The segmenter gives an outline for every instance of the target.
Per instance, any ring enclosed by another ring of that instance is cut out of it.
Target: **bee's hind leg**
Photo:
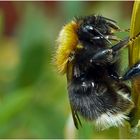
[[[130,80],[139,76],[140,76],[140,61],[134,65],[126,72],[122,78],[122,80]]]

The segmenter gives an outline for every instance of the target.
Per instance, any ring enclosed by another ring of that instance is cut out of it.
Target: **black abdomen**
[[[129,106],[133,106],[131,101],[129,99],[128,94],[129,96],[128,90],[123,90],[125,89],[120,88],[120,84],[115,81],[108,75],[107,74],[107,69],[97,69],[98,67],[96,66],[96,70],[92,68],[79,77],[74,77],[68,87],[69,94],[69,98],[72,106],[74,108],[75,112],[77,112],[85,118],[85,119],[90,120],[95,120],[102,116],[104,114],[110,114],[115,115],[119,113],[124,113],[128,112],[129,108],[133,108]],[[127,86],[123,87],[126,88]]]

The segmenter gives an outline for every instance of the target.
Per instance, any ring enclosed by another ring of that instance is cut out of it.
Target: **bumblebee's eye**
[[[85,28],[89,31],[93,31],[93,27],[89,25],[86,25]]]
[[[93,32],[93,26],[87,25],[83,27],[83,31],[87,33],[89,33]]]
[[[77,34],[78,32],[78,36],[80,40],[86,40],[90,41],[90,39],[93,35],[93,30],[94,30],[93,26],[89,25],[84,25],[86,24],[82,25],[81,26],[78,31]]]

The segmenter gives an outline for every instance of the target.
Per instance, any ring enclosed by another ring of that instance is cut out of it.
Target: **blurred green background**
[[[101,132],[98,132],[95,128],[93,123],[86,122],[82,120],[84,126],[77,131],[74,127],[71,115],[66,85],[66,80],[65,76],[59,75],[52,63],[52,58],[54,54],[57,36],[63,25],[70,21],[75,16],[81,16],[93,14],[99,14],[113,19],[117,21],[119,26],[124,29],[128,29],[130,25],[130,21],[133,4],[133,2],[122,1],[118,2],[94,1],[68,1],[60,2],[62,1],[30,2],[0,2],[0,138],[119,138],[119,133],[118,129],[114,128]],[[122,72],[127,68],[127,52],[125,49],[122,54],[122,62],[123,66]],[[117,35],[122,38],[129,33],[122,33]]]

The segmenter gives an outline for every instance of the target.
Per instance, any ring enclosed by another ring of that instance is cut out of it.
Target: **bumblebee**
[[[66,74],[67,80],[67,86],[71,109],[74,122],[77,129],[81,123],[79,115],[83,117],[85,120],[94,121],[98,129],[105,129],[114,126],[119,127],[117,126],[123,125],[124,121],[129,119],[128,115],[134,106],[134,104],[131,99],[131,91],[129,86],[124,81],[129,80],[140,74],[140,63],[138,63],[131,68],[122,76],[119,75],[119,54],[121,49],[125,48],[130,41],[134,41],[139,35],[134,38],[130,39],[127,37],[121,41],[115,34],[115,32],[122,31],[114,20],[101,16],[92,15],[84,17],[76,18],[69,23],[64,26],[60,32],[57,41],[57,47],[55,55],[55,64],[58,70],[62,74]],[[112,45],[115,40],[116,44]]]

